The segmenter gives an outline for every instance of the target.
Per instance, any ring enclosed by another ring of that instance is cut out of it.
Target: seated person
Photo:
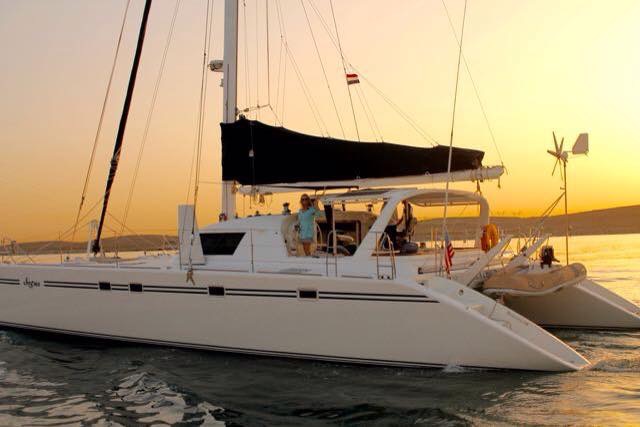
[[[407,201],[403,201],[403,213],[401,218],[397,226],[397,230],[398,238],[397,245],[401,245],[399,244],[410,241],[413,233],[413,229],[415,224],[415,220],[413,214],[413,208],[411,204]]]
[[[402,223],[402,219],[398,219],[397,208],[394,210],[388,225],[385,228],[385,232],[389,237],[389,241],[393,243],[394,246],[396,246],[398,237],[398,228]],[[383,249],[389,249],[388,241],[384,241]]]
[[[417,221],[413,214],[413,206],[408,202],[403,200],[403,214],[399,224],[397,227],[397,237],[396,246],[400,251],[401,254],[410,254],[418,252],[418,245],[412,241],[412,239]]]
[[[413,208],[409,202],[405,201],[402,202],[403,208],[402,216],[399,218],[395,209],[388,225],[385,229],[385,233],[389,234],[390,241],[393,242],[394,248],[401,250],[406,243],[410,242],[415,224],[415,219],[413,215]],[[386,243],[384,249],[389,249]]]
[[[303,247],[306,256],[311,256],[311,245],[314,241],[315,229],[315,219],[320,213],[320,212],[317,206],[317,200],[310,198],[307,194],[303,194],[300,200],[301,208],[298,212],[299,235],[299,239]]]

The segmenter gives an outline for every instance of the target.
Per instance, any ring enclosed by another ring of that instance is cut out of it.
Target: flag
[[[454,249],[449,237],[447,229],[445,230],[444,239],[444,266],[447,273],[449,274],[451,270],[452,264],[452,259],[455,253]]]
[[[349,85],[353,84],[357,84],[360,82],[359,79],[358,75],[354,73],[350,73],[352,74],[346,74],[346,78],[348,86]]]

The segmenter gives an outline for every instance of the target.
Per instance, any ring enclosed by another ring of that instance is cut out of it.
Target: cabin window
[[[130,282],[129,287],[130,292],[141,292],[143,291],[143,287],[142,284],[136,283],[131,283]]]
[[[245,233],[240,232],[238,233],[214,233],[200,234],[201,243],[204,255],[233,255],[235,252],[245,234]]]
[[[318,299],[318,294],[317,290],[305,289],[300,289],[299,288],[298,293],[299,298],[304,299]]]
[[[99,282],[99,289],[105,291],[109,291],[111,290],[111,286],[110,282]]]

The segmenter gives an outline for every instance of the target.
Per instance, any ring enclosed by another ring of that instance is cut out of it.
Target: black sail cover
[[[449,147],[440,145],[428,148],[377,142],[359,142],[307,135],[279,127],[272,126],[256,121],[241,118],[234,123],[222,123],[222,178],[226,181],[235,181],[244,185],[289,184],[304,182],[317,182],[338,181],[371,178],[386,178],[441,173],[447,171]],[[451,172],[479,168],[484,155],[482,151],[453,147]]]

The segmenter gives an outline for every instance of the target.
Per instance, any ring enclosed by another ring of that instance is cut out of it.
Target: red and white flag
[[[444,250],[444,266],[447,273],[449,275],[451,270],[452,264],[452,259],[455,253],[454,249],[449,237],[447,229],[445,230],[444,241],[445,245]]]
[[[346,78],[348,86],[349,85],[353,84],[357,84],[360,82],[359,79],[358,75],[354,73],[349,73],[351,74],[346,74]]]

